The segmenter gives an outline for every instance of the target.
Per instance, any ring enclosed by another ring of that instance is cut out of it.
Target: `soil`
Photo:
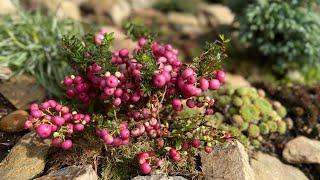
[[[0,131],[0,161],[2,161],[7,155],[10,151],[10,150],[25,133],[26,135],[26,132],[25,131],[17,133],[7,133]],[[0,92],[0,120],[3,116],[4,117],[16,109]]]

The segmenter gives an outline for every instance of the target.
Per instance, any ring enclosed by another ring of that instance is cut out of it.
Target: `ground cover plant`
[[[28,73],[35,76],[37,80],[47,91],[51,95],[57,96],[62,95],[63,92],[60,83],[66,75],[72,72],[72,68],[64,61],[65,59],[61,46],[61,38],[66,34],[77,34],[82,33],[82,29],[81,24],[70,19],[59,19],[52,14],[46,15],[38,11],[34,13],[28,12],[17,5],[18,13],[14,16],[7,16],[1,17],[0,28],[0,64],[8,66],[17,74],[24,73]]]
[[[203,94],[203,92],[219,89],[225,78],[225,72],[219,69],[219,62],[227,57],[225,50],[225,44],[228,40],[221,36],[219,41],[212,43],[207,43],[204,53],[194,59],[191,64],[184,64],[178,58],[178,51],[169,44],[163,45],[154,40],[152,36],[142,30],[137,29],[133,26],[128,26],[128,34],[137,40],[138,46],[131,52],[125,48],[112,52],[109,49],[114,38],[112,33],[107,33],[104,29],[94,35],[89,35],[79,38],[75,36],[64,37],[63,44],[70,63],[77,73],[66,77],[63,82],[66,90],[66,95],[69,99],[68,103],[62,104],[54,100],[49,100],[40,104],[31,104],[30,118],[25,124],[26,128],[33,129],[40,138],[48,138],[52,140],[52,145],[67,150],[72,149],[73,145],[82,135],[91,143],[100,146],[104,144],[108,154],[106,158],[119,168],[124,164],[138,167],[128,174],[122,173],[112,174],[121,178],[132,176],[138,172],[145,175],[157,171],[169,174],[174,172],[195,175],[196,171],[195,155],[201,150],[211,154],[213,146],[231,139],[230,135],[207,124],[207,115],[214,114],[214,99]],[[183,119],[177,114],[185,108],[186,104],[190,107],[196,107],[205,109],[204,113]]]

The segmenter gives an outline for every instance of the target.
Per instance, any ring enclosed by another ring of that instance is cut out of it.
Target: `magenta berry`
[[[52,132],[51,130],[51,126],[48,124],[40,124],[36,129],[36,133],[42,138],[46,138],[50,136]]]
[[[120,130],[120,137],[123,139],[128,139],[130,136],[130,131],[128,129],[124,128]]]
[[[68,139],[66,140],[65,141],[61,143],[61,148],[65,150],[67,150],[71,149],[73,145],[72,140]]]
[[[117,77],[116,77],[112,75],[106,78],[106,85],[111,88],[117,87],[118,83],[118,81]]]
[[[199,80],[200,88],[204,91],[208,90],[209,86],[209,81],[207,79],[203,78],[202,78]]]
[[[80,132],[84,130],[84,128],[85,128],[83,124],[75,124],[74,127],[73,127],[76,132]]]
[[[191,143],[192,147],[197,148],[199,148],[201,144],[201,141],[199,139],[195,139],[191,141]]]
[[[139,166],[140,170],[141,173],[145,175],[152,173],[151,172],[151,167],[149,163],[146,162],[144,163]]]
[[[102,137],[105,144],[109,145],[113,143],[114,139],[111,135],[107,134],[103,136]]]
[[[55,125],[60,126],[64,124],[65,123],[65,119],[63,117],[59,116],[54,116],[56,117],[53,117],[52,121]]]
[[[220,70],[219,69],[216,73],[216,79],[217,79],[221,82],[219,83],[223,83],[225,80],[225,72]]]
[[[220,86],[220,81],[216,79],[212,79],[211,81],[210,79],[209,85],[209,89],[212,90],[217,90]]]
[[[56,147],[61,147],[62,141],[58,138],[53,138],[52,141],[52,145]]]
[[[163,87],[166,83],[166,79],[164,75],[162,74],[156,74],[153,80],[153,82],[154,86],[159,87]]]

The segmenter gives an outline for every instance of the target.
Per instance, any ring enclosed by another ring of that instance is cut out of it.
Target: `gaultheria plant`
[[[203,54],[193,60],[192,64],[185,64],[178,59],[178,50],[169,44],[163,45],[155,41],[149,36],[139,37],[137,43],[137,47],[131,52],[125,48],[113,52],[109,50],[113,40],[113,33],[108,33],[104,29],[94,35],[88,35],[81,39],[73,37],[63,39],[64,47],[71,63],[77,74],[66,77],[63,83],[66,88],[66,95],[73,103],[77,111],[73,111],[51,100],[40,105],[32,105],[30,120],[25,124],[29,128],[35,128],[37,134],[43,138],[52,138],[53,145],[66,149],[71,148],[73,132],[81,132],[94,128],[96,133],[91,136],[97,136],[111,154],[110,158],[117,159],[113,162],[131,161],[135,163],[141,174],[150,174],[153,169],[168,172],[195,171],[195,165],[194,158],[200,149],[208,153],[212,152],[212,146],[230,139],[230,135],[218,130],[207,124],[207,116],[215,113],[213,106],[215,102],[212,98],[205,96],[204,92],[218,89],[225,80],[225,72],[218,69],[218,63],[226,57],[224,45],[227,41],[221,35],[221,40],[213,43],[208,43]],[[177,114],[187,106],[191,108],[203,108],[204,112],[185,118]],[[137,31],[131,30],[132,34],[144,35]],[[86,114],[80,114],[78,111],[87,112],[90,116]]]

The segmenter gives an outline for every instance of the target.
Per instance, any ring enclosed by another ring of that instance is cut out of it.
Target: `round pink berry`
[[[211,81],[210,79],[209,85],[209,89],[212,90],[217,90],[220,86],[220,81],[216,79],[212,79]]]
[[[42,138],[46,138],[50,136],[52,132],[51,130],[51,126],[48,124],[40,124],[36,129],[36,133]]]
[[[63,142],[62,141],[61,147],[62,149],[67,150],[71,149],[73,145],[72,140],[68,139],[66,140]]]

